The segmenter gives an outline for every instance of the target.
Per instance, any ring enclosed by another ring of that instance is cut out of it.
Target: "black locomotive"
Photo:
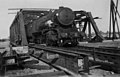
[[[59,46],[63,46],[68,44],[75,45],[75,47],[78,43],[79,33],[77,29],[75,24],[74,23],[75,15],[73,11],[69,8],[64,7],[60,7],[58,10],[54,10],[49,12],[47,15],[42,17],[36,21],[35,20],[32,24],[31,22],[32,28],[32,34],[33,36],[31,37],[35,43],[44,44],[44,43],[51,46],[55,45]],[[40,22],[39,21],[43,20],[44,21]],[[28,29],[31,27],[26,28]],[[39,22],[39,24],[37,23]],[[44,24],[41,24],[42,23]],[[29,31],[28,32],[29,34]]]

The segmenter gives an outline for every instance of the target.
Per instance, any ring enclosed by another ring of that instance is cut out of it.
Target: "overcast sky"
[[[72,8],[74,10],[83,10],[92,12],[92,14],[94,17],[97,16],[103,19],[96,20],[97,25],[100,31],[101,30],[105,32],[108,30],[109,16],[109,12],[110,0],[0,0],[0,38],[4,38],[9,36],[9,28],[15,16],[15,14],[9,14],[7,13],[13,12],[15,11],[9,11],[8,8],[58,8],[60,6],[64,6]],[[119,12],[120,10],[120,0],[119,2]]]

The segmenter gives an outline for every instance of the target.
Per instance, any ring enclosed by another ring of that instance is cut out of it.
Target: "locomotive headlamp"
[[[56,17],[57,16],[60,14],[56,13]]]

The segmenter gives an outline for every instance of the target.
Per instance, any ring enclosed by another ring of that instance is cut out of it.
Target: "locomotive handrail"
[[[56,9],[46,8],[10,8],[7,10],[26,10],[30,11],[28,10],[35,11],[45,11],[54,10]]]

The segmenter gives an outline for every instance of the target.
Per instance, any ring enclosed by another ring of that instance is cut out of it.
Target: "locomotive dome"
[[[57,14],[57,18],[59,22],[63,25],[67,25],[65,26],[72,24],[74,20],[75,16],[73,11],[69,8],[65,7],[60,7],[58,13]]]

